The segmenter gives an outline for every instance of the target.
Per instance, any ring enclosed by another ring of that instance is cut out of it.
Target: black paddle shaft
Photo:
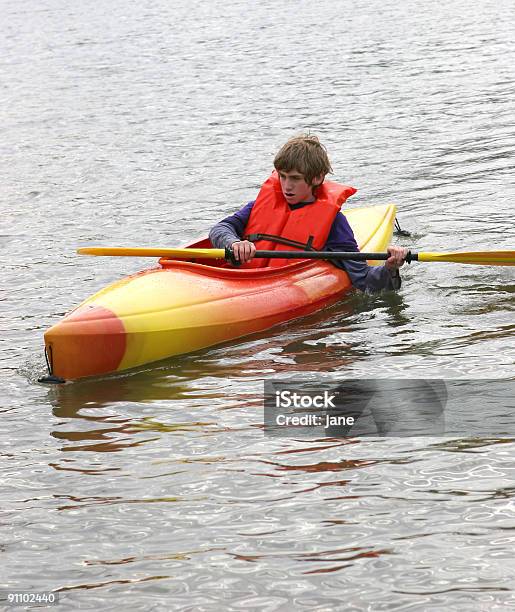
[[[381,252],[374,253],[354,252],[310,251],[287,251],[265,250],[257,250],[253,258],[278,259],[312,259],[335,260],[351,260],[355,261],[378,260],[386,260],[391,256],[387,253]],[[418,254],[408,251],[405,261],[408,263],[418,260]],[[234,262],[234,255],[230,249],[226,249],[226,259]]]

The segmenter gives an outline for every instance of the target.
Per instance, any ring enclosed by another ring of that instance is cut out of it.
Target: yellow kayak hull
[[[45,333],[45,346],[53,375],[67,380],[125,370],[180,354],[194,351],[267,329],[275,325],[316,311],[337,301],[352,288],[347,274],[330,263],[318,260],[297,261],[281,268],[235,269],[214,264],[213,260],[180,261],[160,259],[160,266],[123,278],[91,296]],[[384,251],[391,240],[396,210],[394,204],[345,211],[362,251]],[[197,248],[210,247],[209,242],[204,240],[189,246]]]

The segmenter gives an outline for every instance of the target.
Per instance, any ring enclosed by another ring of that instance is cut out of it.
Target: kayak
[[[161,258],[158,267],[147,269],[117,281],[88,298],[45,333],[45,349],[50,372],[53,376],[68,380],[122,371],[177,355],[191,352],[268,329],[273,326],[317,311],[340,300],[352,287],[348,274],[327,261],[317,260],[294,260],[291,264],[278,268],[236,269],[216,260],[200,259],[181,261]],[[396,208],[393,204],[344,211],[361,251],[385,251],[393,232]],[[208,248],[212,246],[207,238],[188,245],[192,248]],[[383,262],[367,262],[374,266]]]

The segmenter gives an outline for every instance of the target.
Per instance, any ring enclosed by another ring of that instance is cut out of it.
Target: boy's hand
[[[256,251],[255,244],[247,240],[242,241],[237,241],[231,244],[231,248],[233,252],[234,256],[236,260],[243,264],[248,262],[253,258]]]
[[[405,248],[391,245],[387,247],[387,251],[390,256],[385,262],[385,265],[390,272],[394,272],[400,268],[405,263],[405,259],[408,250]]]

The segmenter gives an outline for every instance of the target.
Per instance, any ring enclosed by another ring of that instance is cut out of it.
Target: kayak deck
[[[313,312],[336,302],[352,288],[347,274],[330,263],[318,260],[300,260],[279,268],[240,269],[227,267],[215,260],[180,261],[161,259],[159,268],[148,269],[117,281],[87,299],[45,334],[45,344],[53,374],[66,380],[128,369],[176,355],[194,351],[270,328],[275,325]],[[391,238],[395,216],[394,205],[349,210],[346,214],[361,250],[378,251],[385,250]],[[209,240],[205,239],[188,246],[199,248],[210,246]]]

